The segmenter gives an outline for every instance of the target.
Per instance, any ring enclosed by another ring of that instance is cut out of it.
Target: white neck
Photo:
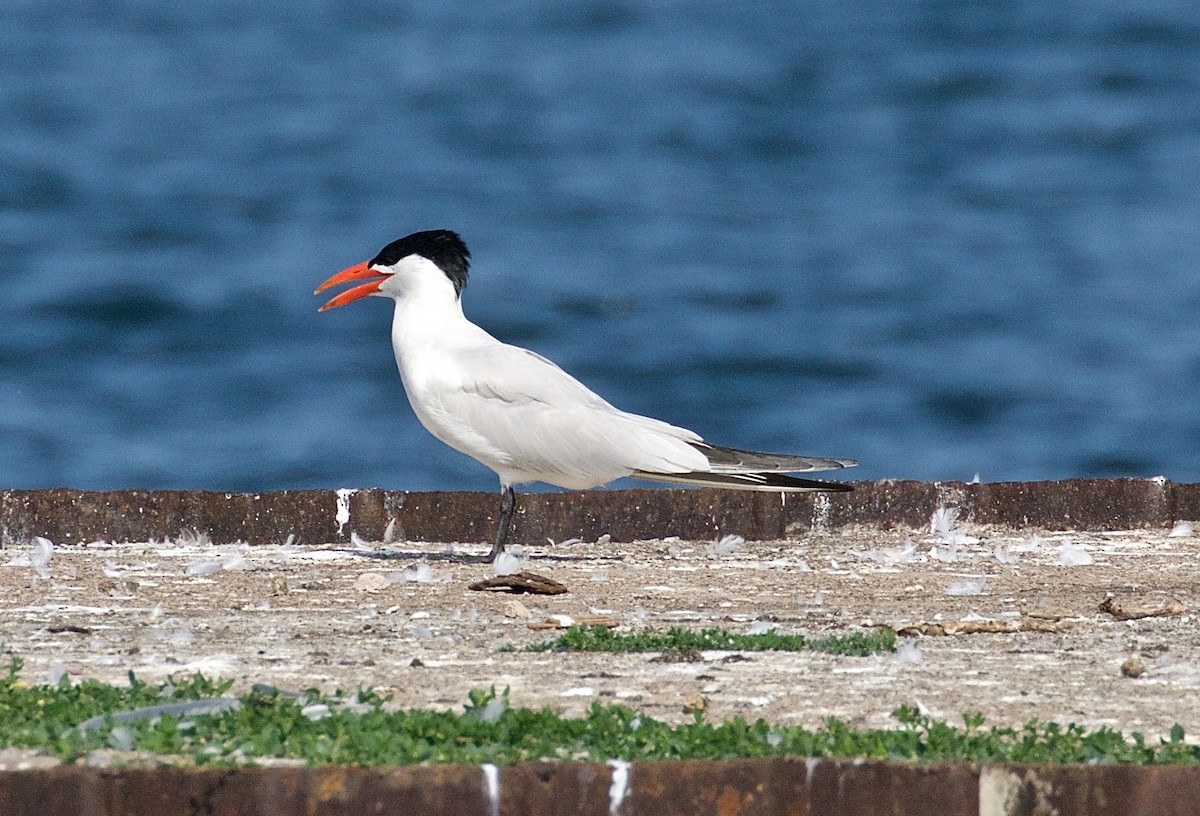
[[[392,331],[393,346],[398,356],[404,351],[417,347],[429,345],[438,346],[453,342],[456,335],[462,332],[469,326],[473,327],[463,313],[461,302],[450,287],[449,293],[432,292],[416,295],[395,298]]]
[[[459,298],[453,284],[437,266],[427,259],[417,256],[409,256],[388,269],[389,277],[380,285],[380,295],[394,298],[395,304],[392,332],[393,347],[403,369],[403,358],[425,347],[454,344],[457,336],[474,328],[465,318]]]

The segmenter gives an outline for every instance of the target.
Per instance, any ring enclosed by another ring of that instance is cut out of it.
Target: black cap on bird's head
[[[370,279],[365,283],[341,293],[322,306],[320,311],[344,305],[366,296],[379,293],[381,283],[392,273],[385,271],[408,257],[417,256],[427,259],[441,269],[454,287],[456,295],[460,295],[467,282],[470,258],[470,252],[458,234],[449,230],[427,230],[413,233],[388,244],[371,260],[354,265],[328,279],[317,288],[314,295],[336,285],[352,281]]]
[[[453,284],[457,293],[461,294],[467,280],[469,266],[470,252],[458,234],[448,230],[428,230],[414,233],[394,241],[385,246],[367,265],[378,267],[390,267],[407,256],[416,255],[426,258],[440,267]]]

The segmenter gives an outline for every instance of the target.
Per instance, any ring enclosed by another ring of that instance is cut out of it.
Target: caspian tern
[[[781,474],[832,470],[855,466],[855,460],[808,457],[746,451],[712,445],[690,430],[617,409],[546,358],[528,350],[501,342],[465,317],[460,297],[467,280],[470,254],[460,236],[448,230],[415,232],[386,245],[374,258],[345,269],[322,283],[313,294],[343,283],[364,281],[327,301],[319,311],[342,306],[367,296],[391,297],[395,303],[391,337],[401,379],[412,408],[424,427],[441,441],[492,469],[499,477],[502,494],[500,520],[494,544],[487,556],[463,560],[491,562],[504,548],[515,504],[514,485],[542,482],[569,489],[587,489],[624,477],[756,491],[849,491],[851,485],[798,478]]]

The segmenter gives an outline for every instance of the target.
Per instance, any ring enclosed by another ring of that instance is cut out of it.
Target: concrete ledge
[[[593,540],[606,533],[618,541],[674,536],[705,540],[733,532],[750,540],[767,540],[853,524],[925,528],[936,506],[955,506],[965,522],[1023,527],[1102,530],[1167,527],[1179,520],[1200,520],[1200,483],[1176,484],[1163,479],[1082,479],[1057,482],[979,483],[895,481],[859,482],[851,494],[785,494],[711,490],[637,490],[521,494],[511,542],[536,545],[573,538]],[[87,491],[56,489],[0,491],[0,535],[6,543],[41,535],[63,545],[96,540],[139,541],[178,535],[181,530],[204,532],[215,542],[281,543],[290,535],[306,545],[347,542],[352,531],[369,540],[379,540],[393,518],[397,540],[441,542],[487,542],[494,534],[499,494],[463,492],[408,493],[377,489],[281,491],[255,494],[190,491]]]
[[[702,812],[733,816],[900,816],[937,813],[941,816],[1119,816],[1181,816],[1194,813],[1200,797],[1200,768],[1189,766],[1049,766],[892,763],[774,758],[770,759],[639,763],[628,766],[624,781],[613,766],[590,763],[528,763],[498,769],[498,797],[492,798],[483,768],[476,766],[443,766],[370,769],[350,768],[98,769],[62,766],[51,770],[0,772],[0,812],[13,816],[133,816],[191,812],[223,816],[396,813],[478,816],[482,814],[617,814],[621,816],[691,816]]]

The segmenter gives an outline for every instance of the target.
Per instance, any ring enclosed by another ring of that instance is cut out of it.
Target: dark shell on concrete
[[[1057,482],[979,483],[893,481],[859,482],[852,493],[789,494],[712,490],[633,490],[525,494],[519,496],[511,541],[530,545],[575,538],[592,540],[606,534],[619,541],[677,536],[689,539],[710,539],[733,533],[751,540],[775,539],[853,524],[924,529],[937,506],[956,506],[966,522],[1024,527],[1101,530],[1167,527],[1179,520],[1200,520],[1200,486],[1157,479],[1082,479]],[[56,543],[163,539],[187,530],[205,533],[215,542],[281,543],[292,535],[298,543],[313,545],[348,541],[352,532],[367,540],[379,540],[394,519],[396,541],[487,542],[493,537],[499,508],[499,493],[447,492],[412,493],[371,489],[348,491],[314,490],[255,493],[224,493],[193,491],[125,491],[91,492],[65,489],[0,491],[0,535],[6,543],[43,535]]]
[[[592,763],[527,763],[498,769],[498,797],[492,798],[482,767],[457,765],[370,769],[341,767],[181,769],[170,768],[104,769],[73,767],[0,773],[0,813],[15,816],[144,816],[174,813],[204,813],[213,816],[356,816],[377,813],[479,816],[488,814],[630,816],[690,816],[701,813],[723,816],[1030,816],[1182,816],[1195,813],[1200,796],[1200,768],[1195,766],[1029,765],[910,764],[872,761],[772,759],[638,763],[628,766],[627,785],[613,784],[614,767]]]

